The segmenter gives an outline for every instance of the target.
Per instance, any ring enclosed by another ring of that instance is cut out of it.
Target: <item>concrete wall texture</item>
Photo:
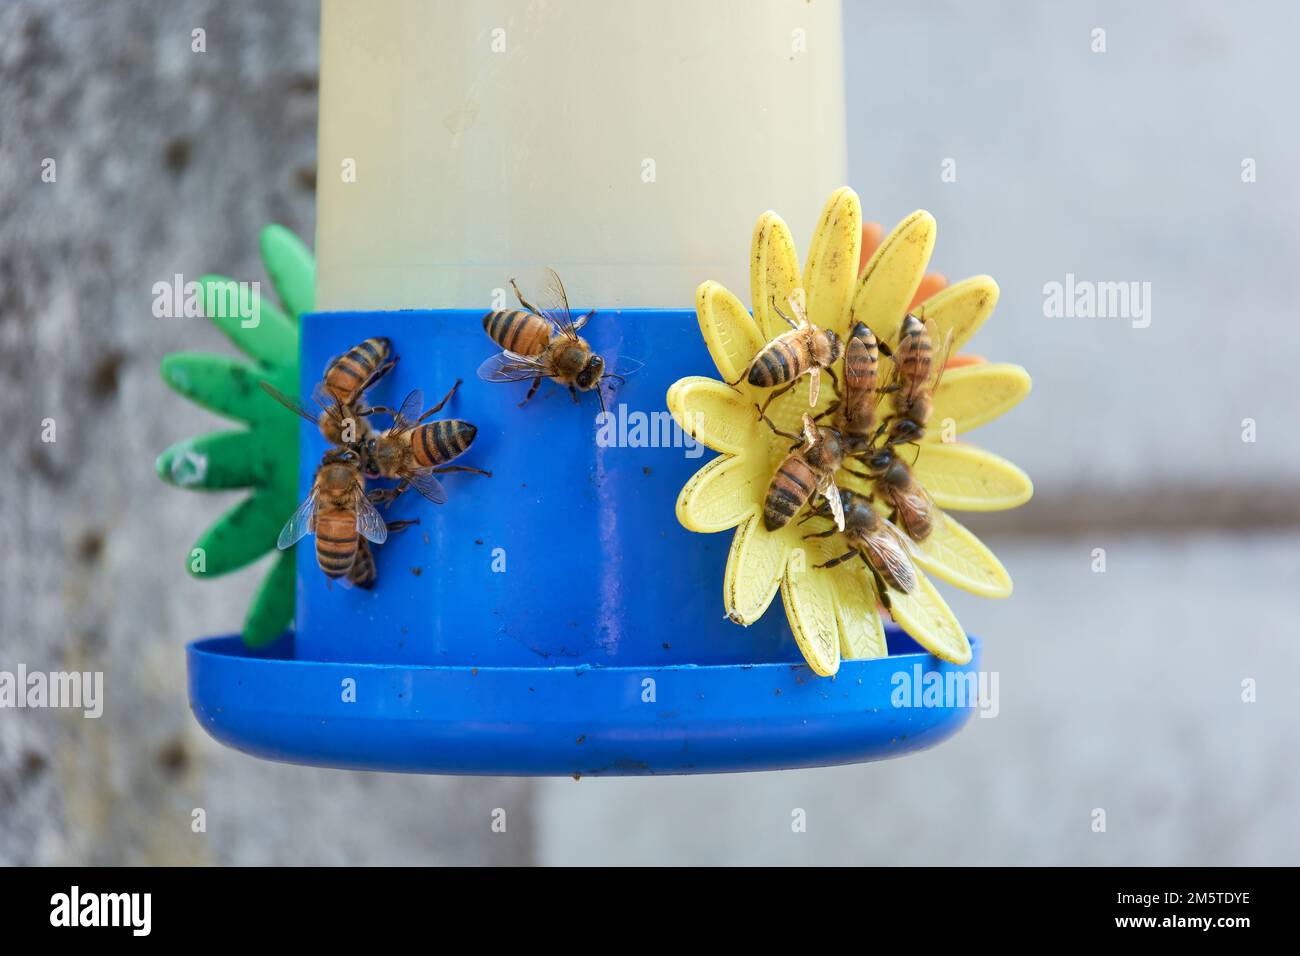
[[[999,711],[935,750],[902,761],[814,771],[648,780],[439,779],[317,770],[262,763],[212,743],[187,713],[182,644],[232,627],[264,566],[200,584],[182,571],[184,548],[234,497],[182,494],[153,479],[152,456],[175,440],[213,427],[213,418],[165,393],[156,365],[169,350],[229,348],[207,324],[152,319],[150,289],[159,278],[210,271],[261,279],[256,232],[272,220],[310,237],[314,213],[318,13],[314,4],[17,1],[0,7],[0,399],[17,436],[0,460],[0,525],[7,538],[0,584],[0,667],[103,669],[121,705],[98,722],[53,711],[0,711],[0,863],[1300,863],[1300,775],[1290,754],[1300,705],[1283,680],[1300,662],[1293,617],[1300,572],[1300,443],[1289,440],[1300,406],[1290,372],[1300,348],[1296,319],[1300,134],[1288,119],[1300,71],[1287,45],[1300,24],[1293,4],[937,4],[920,7],[846,1],[850,176],[868,216],[888,225],[918,206],[936,213],[940,231],[934,266],[953,279],[987,271],[1003,288],[998,311],[971,349],[1029,367],[1036,384],[1030,400],[974,438],[1030,471],[1037,498],[1021,512],[973,520],[1017,580],[1013,599],[990,603],[945,590],[963,623],[987,640],[985,667],[1000,676]],[[1043,287],[1075,281],[1137,283],[1146,311],[1114,316],[1050,317]],[[59,442],[40,442],[42,419],[58,421]],[[193,28],[207,30],[207,54],[190,52]],[[57,183],[39,181],[44,158],[57,159]],[[506,833],[491,832],[494,809],[507,810]],[[191,831],[194,809],[206,810],[207,832]],[[1092,570],[1094,548],[1106,549],[1107,572]],[[791,832],[794,810],[806,812],[807,832]]]

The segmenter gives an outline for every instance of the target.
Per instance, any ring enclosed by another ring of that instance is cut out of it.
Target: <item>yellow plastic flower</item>
[[[802,271],[788,227],[773,211],[761,215],[754,232],[751,257],[752,316],[731,292],[711,280],[698,287],[696,304],[700,328],[721,378],[691,377],[677,381],[667,393],[668,408],[682,428],[719,454],[688,481],[677,501],[677,518],[686,529],[707,534],[736,529],[724,578],[724,605],[729,618],[746,627],[761,618],[780,588],[790,627],[809,666],[821,676],[834,675],[842,658],[880,657],[887,653],[875,584],[860,560],[824,570],[815,566],[847,550],[842,536],[805,539],[809,526],[793,522],[772,533],[763,528],[762,507],[768,483],[792,442],[776,435],[760,420],[756,408],[770,393],[740,380],[759,349],[789,327],[773,308],[801,289],[810,322],[846,338],[853,324],[861,320],[886,343],[896,343],[903,319],[923,279],[935,241],[936,221],[924,210],[906,217],[880,244],[858,275],[863,225],[858,195],[846,186],[833,193],[823,212]],[[1029,393],[1030,379],[1019,366],[983,362],[946,371],[912,472],[942,510],[992,511],[1018,506],[1030,498],[1033,486],[1025,473],[1005,459],[953,439],[1009,410]],[[893,619],[933,655],[955,663],[968,663],[972,652],[964,630],[924,572],[978,595],[1004,598],[1011,593],[1011,578],[992,552],[956,520],[943,513],[925,542],[914,547],[918,586],[911,595],[890,591]],[[998,297],[998,285],[988,276],[975,276],[942,289],[919,307],[944,337],[952,329],[954,354],[992,313]],[[801,413],[808,410],[808,382],[803,380],[771,403],[767,412],[779,430],[798,433]],[[841,470],[836,479],[840,486],[866,493],[865,483]],[[815,414],[834,401],[832,389],[823,387]]]

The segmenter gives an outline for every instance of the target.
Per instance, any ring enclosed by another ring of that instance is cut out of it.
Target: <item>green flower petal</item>
[[[245,644],[252,647],[264,646],[274,640],[287,629],[292,620],[295,607],[295,570],[294,549],[279,553],[270,571],[263,580],[251,604],[244,624],[243,639]]]
[[[205,275],[200,280],[203,290],[203,312],[239,349],[252,358],[267,365],[280,367],[296,356],[298,337],[296,326],[268,297],[259,296],[256,312],[251,315],[244,314],[249,310],[242,308],[235,280],[219,275]]]
[[[314,256],[294,233],[280,225],[272,224],[263,228],[260,239],[263,264],[275,288],[281,302],[296,321],[303,314],[314,311],[315,265]]]
[[[276,550],[276,539],[290,511],[286,513],[281,495],[259,492],[245,500],[218,519],[197,541],[189,559],[190,572],[197,577],[216,577],[238,569],[254,561],[266,552]]]
[[[259,381],[270,377],[249,364],[223,356],[198,353],[173,353],[164,358],[161,364],[162,378],[175,390],[200,405],[226,417],[250,423],[260,420],[274,421],[271,415],[292,415],[260,388]],[[285,376],[278,375],[272,380],[279,381]]]
[[[161,479],[178,487],[204,489],[227,489],[268,485],[281,466],[280,451],[251,431],[235,430],[213,433],[176,443],[161,454],[156,461],[156,470]]]

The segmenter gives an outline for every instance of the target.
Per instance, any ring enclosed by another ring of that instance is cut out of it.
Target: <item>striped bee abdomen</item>
[[[428,467],[447,463],[464,453],[473,442],[478,428],[469,422],[457,420],[438,420],[418,427],[411,435],[411,449],[417,464],[421,467]]]
[[[347,575],[350,582],[358,587],[365,589],[372,589],[377,579],[377,575],[373,553],[367,540],[361,536],[357,538],[357,550],[355,560]]]
[[[764,502],[764,525],[767,531],[774,531],[786,525],[801,509],[816,488],[817,480],[812,470],[798,454],[791,454],[784,459],[771,480]]]
[[[503,349],[519,355],[531,356],[540,354],[551,339],[551,325],[546,319],[524,310],[490,311],[484,316],[483,326],[489,337]]]
[[[813,361],[798,332],[789,332],[773,340],[757,354],[751,366],[748,375],[748,383],[756,387],[769,388],[784,384],[797,378],[811,368]]]
[[[324,381],[327,391],[339,401],[346,403],[355,398],[378,369],[388,361],[392,351],[391,341],[387,338],[375,337],[363,341],[332,361],[325,371]]]
[[[343,577],[352,568],[358,552],[358,538],[355,514],[348,512],[318,514],[316,518],[316,553],[319,566],[326,575],[332,578]]]
[[[931,366],[931,338],[924,324],[914,316],[909,314],[904,321],[895,360],[902,380],[910,385],[916,385],[928,379]]]
[[[879,358],[878,343],[873,333],[863,324],[859,323],[849,341],[845,354],[844,371],[847,387],[856,391],[867,392],[874,390],[877,377]]]

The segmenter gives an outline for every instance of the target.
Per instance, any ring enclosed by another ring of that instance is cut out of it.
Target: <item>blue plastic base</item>
[[[190,705],[200,724],[217,740],[258,757],[294,763],[365,770],[446,774],[525,775],[638,775],[752,771],[861,762],[899,756],[935,745],[955,733],[972,715],[975,703],[920,706],[921,687],[978,670],[981,647],[972,637],[973,661],[961,668],[926,655],[901,630],[889,629],[890,658],[844,662],[835,679],[818,678],[802,664],[633,667],[451,667],[294,661],[291,634],[263,652],[250,651],[237,637],[208,638],[188,645]],[[894,706],[900,696],[914,706]]]

